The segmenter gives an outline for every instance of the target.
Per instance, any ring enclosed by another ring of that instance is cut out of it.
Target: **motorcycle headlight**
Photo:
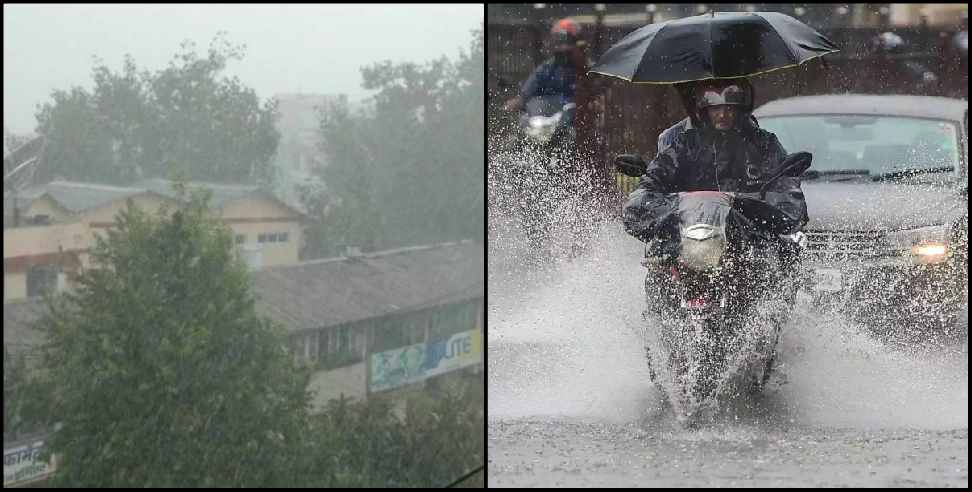
[[[891,246],[902,252],[902,254],[911,258],[913,262],[920,264],[935,264],[945,262],[949,255],[948,230],[947,225],[940,225],[893,232],[887,236]]]
[[[686,266],[695,270],[708,270],[717,267],[721,260],[725,247],[724,239],[714,227],[703,225],[691,226],[682,232],[681,250],[679,257]]]
[[[529,136],[537,140],[545,142],[549,140],[552,136],[559,123],[561,116],[561,112],[549,117],[539,116],[534,116],[529,118],[526,131]]]

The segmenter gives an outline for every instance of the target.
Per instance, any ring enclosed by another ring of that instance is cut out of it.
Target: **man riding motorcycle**
[[[747,193],[758,191],[774,173],[787,154],[775,135],[760,128],[752,115],[754,90],[748,80],[742,78],[688,83],[676,87],[682,98],[689,116],[666,130],[659,137],[657,155],[649,164],[637,188],[623,208],[625,231],[649,244],[645,254],[649,257],[673,257],[678,242],[671,239],[678,233],[659,221],[672,206],[671,193],[706,190]],[[798,221],[801,227],[808,221],[806,206],[798,177],[784,177],[772,181],[764,200]],[[661,297],[659,290],[667,283],[662,270],[649,270],[646,285],[649,303],[658,302]],[[781,241],[779,248],[783,271],[795,275],[797,251],[792,241]],[[786,296],[792,300],[795,296],[795,290]]]
[[[608,181],[607,172],[601,167],[594,165],[597,146],[594,129],[595,95],[607,89],[607,81],[595,80],[586,73],[592,64],[587,57],[579,23],[569,19],[561,19],[554,24],[551,30],[553,56],[537,67],[523,84],[518,96],[507,101],[503,107],[508,111],[523,111],[520,121],[523,133],[528,135],[535,130],[546,137],[538,139],[523,138],[524,165],[510,172],[515,178],[514,183],[524,188],[517,191],[519,206],[518,214],[532,248],[540,257],[545,255],[551,233],[553,208],[571,197],[586,203],[593,203],[596,196]],[[592,229],[593,217],[581,217],[566,227],[576,231],[573,249],[579,252],[584,236],[580,231]],[[542,128],[533,129],[528,125],[534,118],[547,121]],[[542,191],[557,185],[561,198],[552,197]],[[556,128],[551,135],[546,134],[548,122],[556,120]]]
[[[551,37],[553,44],[553,56],[535,69],[522,86],[519,95],[507,101],[504,107],[508,111],[522,110],[527,100],[533,97],[548,95],[559,95],[563,105],[574,101],[577,81],[577,69],[586,64],[582,49],[584,42],[579,38],[580,32],[580,25],[569,19],[563,19],[555,23],[551,31]]]
[[[799,177],[809,164],[809,153],[788,156],[775,135],[759,128],[751,113],[753,106],[753,88],[745,78],[696,82],[676,86],[690,116],[660,134],[657,155],[647,166],[636,156],[618,156],[619,170],[627,157],[639,162],[634,169],[643,170],[640,183],[622,210],[626,232],[647,243],[645,265],[648,269],[645,286],[648,314],[658,315],[645,346],[652,381],[656,381],[655,368],[661,363],[669,368],[668,377],[660,379],[675,384],[673,395],[682,418],[691,423],[704,400],[719,393],[720,381],[744,381],[750,391],[758,391],[769,381],[782,328],[795,302],[800,244],[798,231],[808,220]],[[661,348],[662,361],[652,356],[654,347]]]
[[[561,107],[575,102],[576,111],[569,112],[570,118],[563,120],[563,124],[574,128],[576,134],[574,148],[569,150],[588,167],[589,162],[596,153],[597,142],[594,129],[596,114],[601,108],[598,96],[608,89],[608,80],[589,77],[587,71],[593,64],[586,54],[586,43],[581,37],[581,25],[567,18],[555,22],[550,32],[553,56],[537,67],[523,84],[519,94],[506,102],[504,108],[508,111],[522,111],[531,98],[558,96]]]

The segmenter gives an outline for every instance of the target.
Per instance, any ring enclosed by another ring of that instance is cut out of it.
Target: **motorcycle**
[[[534,97],[526,101],[524,110],[519,116],[520,128],[525,140],[525,145],[547,157],[555,157],[567,147],[573,145],[576,135],[573,125],[573,119],[576,109],[576,104],[572,102],[562,103],[562,96],[556,95]]]
[[[553,230],[581,228],[563,223],[579,202],[583,200],[581,183],[574,168],[576,135],[573,123],[576,107],[573,102],[564,103],[561,95],[537,96],[527,100],[514,126],[518,129],[500,145],[496,146],[490,154],[490,205],[508,211],[528,240],[530,253],[540,259],[551,255],[549,249],[564,242],[552,240]],[[559,222],[565,227],[556,227]]]
[[[646,242],[646,256],[642,263],[649,271],[645,284],[647,307],[644,316],[646,321],[652,318],[660,325],[658,330],[649,330],[645,348],[651,379],[671,404],[679,421],[686,426],[693,426],[705,410],[727,395],[760,392],[769,380],[773,371],[780,334],[792,308],[798,287],[799,253],[806,242],[797,219],[767,201],[767,189],[777,180],[784,177],[798,177],[809,168],[812,155],[802,152],[787,157],[774,175],[755,192],[695,191],[664,195],[667,202],[655,210],[654,232]],[[644,174],[646,166],[639,156],[623,155],[616,159],[615,166],[623,174],[636,177]],[[667,377],[659,377],[658,368],[667,371]],[[630,200],[638,200],[636,189]]]

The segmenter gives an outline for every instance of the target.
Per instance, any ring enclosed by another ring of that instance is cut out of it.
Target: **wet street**
[[[686,431],[667,426],[655,428],[634,423],[621,424],[550,419],[520,419],[490,423],[488,433],[488,483],[489,487],[592,486],[619,487],[712,487],[833,487],[837,486],[894,487],[968,487],[968,430],[918,430],[896,429],[867,431],[851,429],[787,426],[783,428],[730,424],[694,431]]]
[[[780,374],[766,394],[733,402],[695,430],[681,429],[648,379],[638,336],[642,298],[639,244],[608,225],[586,256],[558,263],[539,273],[490,258],[488,446],[487,484],[492,487],[585,486],[629,487],[648,486],[878,486],[968,487],[968,340],[942,346],[890,347],[877,342],[852,323],[816,310],[802,297],[780,343]]]

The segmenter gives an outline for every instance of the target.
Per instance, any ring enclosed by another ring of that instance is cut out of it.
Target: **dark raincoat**
[[[757,122],[751,115],[752,107],[744,108],[734,129],[724,132],[717,132],[700,126],[695,109],[687,97],[687,91],[680,90],[690,116],[664,131],[659,138],[657,155],[647,166],[647,170],[638,187],[630,196],[622,211],[626,232],[645,242],[668,230],[662,231],[658,222],[672,212],[677,205],[675,193],[686,191],[715,190],[729,192],[759,192],[763,184],[776,173],[786,153],[775,135],[759,128]],[[777,180],[767,190],[766,201],[775,206],[792,218],[797,226],[791,232],[795,232],[807,222],[807,210],[799,178],[784,177]]]

